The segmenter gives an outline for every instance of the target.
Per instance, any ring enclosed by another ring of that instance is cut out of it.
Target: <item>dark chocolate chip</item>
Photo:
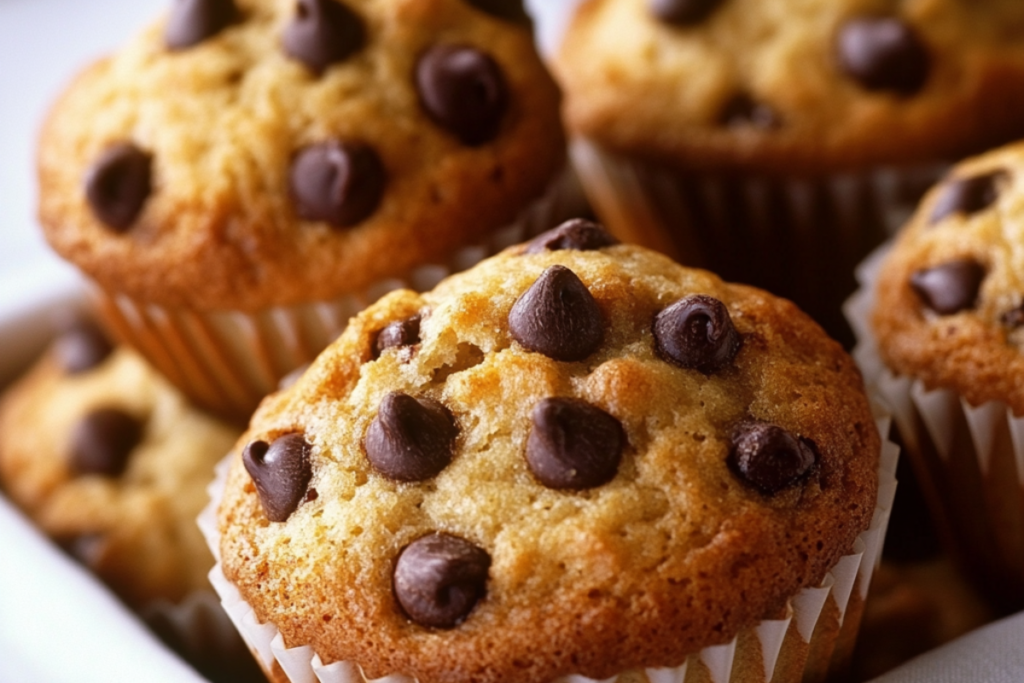
[[[115,408],[101,408],[92,411],[83,417],[74,428],[71,437],[70,468],[78,474],[94,474],[113,477],[119,475],[124,471],[131,453],[141,440],[143,435],[143,425],[137,418],[122,410]]]
[[[649,7],[652,14],[663,22],[675,25],[691,25],[702,21],[721,4],[723,0],[650,0]]]
[[[930,68],[930,58],[927,49],[913,29],[898,17],[859,17],[848,20],[839,30],[837,49],[840,68],[863,87],[872,91],[887,91],[906,96],[912,95],[921,89],[927,80]]]
[[[720,124],[733,128],[751,128],[764,131],[775,130],[781,127],[781,120],[777,113],[767,104],[754,100],[749,94],[741,93],[727,102],[720,115]]]
[[[396,599],[407,616],[419,625],[435,628],[450,629],[462,623],[476,605],[486,594],[486,585],[491,559],[488,553],[467,540],[446,533],[433,533],[414,541],[404,548],[396,561],[393,578],[393,588]]]
[[[600,225],[592,221],[577,218],[566,221],[557,227],[543,233],[529,242],[523,253],[528,254],[541,253],[547,251],[568,250],[589,251],[615,245],[620,243]]]
[[[514,304],[508,316],[508,324],[513,338],[526,348],[560,361],[581,361],[598,349],[603,341],[604,331],[603,317],[597,303],[586,287],[572,271],[560,264],[548,268]]]
[[[270,445],[260,439],[249,443],[243,452],[243,464],[253,481],[266,516],[272,522],[285,522],[304,499],[312,474],[310,458],[311,446],[301,433],[289,433],[275,439]]]
[[[815,444],[808,439],[797,437],[780,427],[762,422],[753,421],[740,424],[733,430],[727,464],[739,478],[765,495],[773,495],[797,483],[807,476],[820,458]]]
[[[558,489],[583,489],[596,487],[611,481],[616,475],[626,441],[625,433],[620,422],[610,414],[582,400],[566,398],[547,398],[536,404],[532,412],[532,427],[526,443],[526,457],[529,468],[536,478],[547,487]]]
[[[305,147],[296,154],[290,171],[290,189],[299,217],[313,221],[324,221],[336,227],[354,226],[372,214],[380,203],[386,182],[386,172],[375,151],[364,144],[331,141]]]
[[[54,347],[58,361],[66,373],[73,375],[88,371],[100,365],[113,351],[113,345],[101,328],[93,321],[89,319],[79,319],[57,339]]]
[[[528,24],[532,23],[530,17],[526,11],[522,0],[464,0],[467,4],[487,14],[510,21],[523,24]]]
[[[336,0],[297,0],[295,15],[282,33],[282,43],[285,51],[288,55],[304,64],[318,75],[331,65],[342,61],[361,49],[365,41],[365,31],[361,18],[345,5]]]
[[[1002,314],[1001,319],[1002,324],[1008,327],[1015,329],[1024,326],[1024,304],[1021,305]]]
[[[195,45],[215,35],[239,19],[240,15],[233,0],[174,0],[165,28],[164,35],[166,46],[172,50],[181,50]]]
[[[936,202],[930,218],[931,223],[938,222],[950,215],[958,213],[968,216],[986,209],[996,201],[999,195],[999,184],[1005,180],[1007,176],[1006,171],[996,171],[975,176],[954,179],[944,184],[941,194]]]
[[[381,402],[377,415],[368,428],[364,440],[366,455],[374,469],[386,477],[403,482],[423,481],[436,476],[451,462],[457,429],[451,415],[443,405],[431,399],[418,399],[400,392],[390,392]]]
[[[109,146],[98,158],[86,175],[85,192],[87,200],[96,218],[110,228],[119,232],[127,230],[136,220],[151,192],[151,156],[128,141]]]
[[[506,86],[500,67],[490,56],[471,46],[441,45],[432,48],[422,55],[416,67],[416,87],[421,105],[436,123],[453,134],[463,143],[470,146],[478,146],[491,140],[497,135],[506,108],[507,98]]]
[[[714,373],[731,363],[742,345],[742,338],[736,329],[726,306],[720,300],[704,295],[689,295],[660,312],[655,318],[653,329],[656,350],[666,359],[684,368],[697,370],[706,375]]]
[[[375,346],[377,354],[383,353],[386,349],[411,346],[420,342],[420,330],[421,316],[418,314],[404,320],[391,323],[381,330],[378,334]]]
[[[916,271],[910,276],[910,285],[925,305],[934,312],[943,315],[950,315],[964,310],[973,308],[976,303],[981,284],[986,274],[984,267],[972,259],[961,259],[948,262],[937,266]]]

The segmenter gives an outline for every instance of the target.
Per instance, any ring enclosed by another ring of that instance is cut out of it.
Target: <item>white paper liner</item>
[[[171,381],[202,406],[224,415],[247,418],[262,398],[276,389],[280,379],[296,368],[311,361],[344,330],[350,318],[388,292],[402,288],[426,292],[451,273],[462,271],[514,244],[524,241],[586,211],[586,204],[574,172],[568,167],[541,198],[530,205],[513,223],[490,234],[483,243],[466,246],[454,252],[443,264],[423,264],[400,276],[385,279],[333,300],[270,308],[253,314],[234,311],[204,312],[167,308],[134,300],[127,296],[92,288],[101,315],[121,340],[139,351]]]
[[[844,619],[852,595],[862,603],[866,599],[871,577],[878,564],[896,489],[895,472],[900,448],[886,438],[889,432],[890,418],[881,406],[875,406],[877,428],[883,440],[879,461],[879,492],[870,527],[858,536],[851,553],[840,558],[818,587],[802,589],[790,602],[787,619],[761,621],[757,626],[746,629],[727,644],[707,647],[691,655],[678,667],[644,669],[647,683],[683,683],[689,669],[706,669],[712,683],[748,683],[732,678],[738,643],[748,640],[757,644],[762,658],[764,681],[788,683],[821,679],[804,677],[802,671],[791,677],[773,678],[777,664],[787,645],[799,640],[797,647],[806,650],[816,648],[824,663],[823,674],[834,659],[833,650],[842,637],[858,627],[859,619]],[[198,523],[217,561],[209,576],[226,612],[267,672],[272,671],[276,662],[293,683],[412,683],[416,680],[400,673],[372,680],[365,677],[357,665],[345,661],[325,665],[309,646],[285,648],[280,632],[273,624],[260,624],[252,608],[223,574],[220,558],[220,537],[217,527],[216,512],[223,494],[232,455],[218,463],[215,479],[208,488],[212,500],[198,518]],[[827,604],[839,615],[836,628],[821,635],[815,633]],[[554,683],[612,683],[628,674],[620,674],[601,681],[578,675],[563,676]],[[836,652],[836,658],[849,654]]]
[[[951,554],[985,592],[1020,602],[1024,601],[1024,517],[1024,416],[1015,416],[1007,404],[996,400],[974,407],[953,390],[938,388],[929,390],[922,381],[892,373],[881,358],[870,322],[876,303],[874,284],[891,242],[875,250],[855,271],[860,287],[847,301],[843,310],[858,338],[853,357],[860,367],[869,390],[890,412],[908,451],[912,456],[921,484],[942,539]]]

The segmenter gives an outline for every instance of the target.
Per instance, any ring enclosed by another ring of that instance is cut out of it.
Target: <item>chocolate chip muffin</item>
[[[111,326],[201,404],[245,416],[291,370],[314,357],[366,303],[395,287],[429,288],[448,271],[553,225],[567,198],[558,183],[565,161],[558,92],[534,50],[531,23],[515,4],[465,0],[206,0],[174,3],[167,14],[114,55],[89,67],[63,93],[45,123],[39,149],[40,217],[50,244],[97,282]]]
[[[891,249],[864,270],[864,288],[850,311],[862,339],[858,359],[891,406],[947,545],[1004,610],[1024,606],[1024,498],[1019,483],[1024,477],[1024,430],[1024,360],[1021,355],[1024,290],[1020,252],[1024,237],[1018,224],[1024,187],[1024,147],[1016,144],[967,161],[958,166],[930,192]]]
[[[558,56],[557,70],[566,93],[566,116],[571,132],[581,139],[576,155],[581,176],[597,211],[616,233],[737,280],[761,286],[797,302],[834,335],[847,335],[839,304],[854,290],[853,267],[908,217],[920,195],[948,163],[1024,136],[1024,96],[1012,85],[1024,79],[1024,49],[1017,37],[1024,28],[1024,11],[1016,0],[1002,0],[979,7],[952,0],[820,0],[811,2],[746,0],[587,0],[577,12]]]
[[[7,494],[41,529],[97,575],[132,607],[143,608],[159,600],[179,602],[200,589],[210,589],[206,575],[214,562],[194,522],[206,501],[206,487],[213,476],[213,465],[229,450],[239,431],[199,412],[130,349],[114,348],[93,324],[83,323],[65,333],[28,374],[7,391],[0,402],[0,483]]]
[[[370,680],[396,672],[423,681],[552,681],[566,675],[658,681],[689,670],[721,677],[723,660],[709,652],[728,643],[723,680],[818,680],[827,671],[846,603],[829,587],[866,579],[874,554],[858,538],[874,522],[878,532],[879,436],[853,362],[790,302],[683,267],[643,248],[619,244],[594,223],[574,221],[445,280],[430,293],[393,292],[363,312],[294,385],[264,401],[232,458],[213,536],[225,577],[221,597],[257,626],[245,633],[271,673],[295,679],[358,667]],[[809,622],[792,610],[793,601],[821,584]],[[268,645],[279,631],[287,651]],[[842,564],[841,578],[822,582]]]

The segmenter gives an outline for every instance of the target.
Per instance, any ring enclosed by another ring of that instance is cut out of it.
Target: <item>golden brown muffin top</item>
[[[591,225],[580,224],[549,234],[449,278],[430,293],[394,292],[366,310],[290,389],[266,398],[237,449],[219,513],[223,570],[260,617],[279,628],[288,646],[311,644],[324,662],[355,661],[371,679],[398,671],[422,681],[549,681],[573,672],[599,678],[643,666],[678,666],[691,651],[730,640],[739,629],[784,612],[786,601],[802,587],[816,584],[868,524],[874,508],[879,440],[857,371],[844,351],[793,305],[757,289],[731,284],[638,247],[617,245]]]
[[[872,319],[880,355],[893,372],[922,380],[928,388],[950,388],[976,406],[989,401],[1004,401],[1018,416],[1024,412],[1024,277],[1024,146],[1017,144],[966,161],[954,168],[945,180],[930,191],[889,252],[874,284],[878,301]]]
[[[909,164],[954,159],[1024,136],[1024,97],[1015,84],[1024,81],[1024,6],[1017,0],[994,0],[980,5],[959,0],[588,0],[577,12],[558,56],[557,71],[566,93],[567,119],[570,130],[620,150],[693,166],[800,172],[853,170],[876,164]]]
[[[110,349],[91,325],[69,332],[0,400],[0,482],[9,496],[44,533],[56,540],[135,608],[158,599],[177,601],[190,592],[210,587],[206,575],[214,563],[194,520],[209,500],[205,489],[213,475],[213,467],[230,448],[240,431],[198,411],[135,354],[127,349]]]
[[[250,310],[332,297],[402,273],[421,263],[442,263],[453,248],[481,240],[541,195],[565,161],[558,92],[535,52],[530,23],[499,3],[464,0],[210,0],[179,5],[110,58],[99,61],[79,75],[50,112],[39,146],[40,216],[50,243],[105,288],[168,307]],[[181,8],[223,6],[228,14],[217,23],[214,11],[205,23]]]

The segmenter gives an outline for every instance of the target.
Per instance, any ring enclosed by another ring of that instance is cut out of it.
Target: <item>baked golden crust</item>
[[[46,535],[65,545],[129,604],[137,607],[158,599],[178,601],[191,591],[210,587],[206,576],[214,561],[194,521],[208,500],[206,490],[215,465],[235,440],[239,431],[199,412],[130,350],[117,350],[94,370],[69,376],[51,351],[0,400],[0,480],[6,492]],[[94,409],[117,407],[144,423],[141,441],[132,449],[125,472],[117,476],[77,475],[69,463],[75,426]]]
[[[1012,85],[1024,79],[1024,48],[1016,38],[1024,28],[1024,11],[1016,0],[998,0],[981,7],[952,0],[724,0],[705,20],[692,26],[676,27],[657,21],[648,10],[649,0],[588,0],[576,14],[557,58],[556,71],[566,93],[566,117],[570,130],[616,150],[644,155],[687,166],[801,173],[850,170],[878,164],[900,165],[961,158],[1024,136],[1024,95]],[[857,16],[898,16],[913,28],[929,53],[930,71],[922,89],[909,95],[867,90],[841,72],[836,54],[836,34],[843,22]],[[722,110],[738,95],[771,107],[780,123],[775,127],[721,125]]]
[[[50,113],[39,145],[40,218],[51,245],[107,289],[161,305],[206,310],[253,310],[305,301],[330,299],[426,263],[442,263],[456,247],[480,241],[492,230],[511,222],[528,203],[540,197],[564,164],[564,139],[559,120],[559,91],[536,55],[529,27],[491,17],[458,0],[349,0],[365,24],[366,46],[318,76],[283,52],[279,37],[296,7],[292,0],[238,0],[244,19],[192,48],[171,53],[164,48],[163,20],[147,29],[114,57],[100,61],[78,76]],[[430,119],[419,102],[413,80],[418,57],[435,44],[475,45],[497,61],[508,89],[507,107],[494,141],[469,147]],[[323,222],[300,220],[289,196],[289,163],[299,148],[331,138],[360,141],[376,150],[387,176],[382,202],[370,216],[353,228],[337,229]],[[100,152],[126,139],[152,155],[152,192],[129,231],[113,232],[95,218],[84,198],[83,179]]]
[[[740,628],[784,613],[786,601],[802,587],[817,583],[870,521],[876,496],[879,440],[858,373],[845,353],[792,304],[756,289],[724,283],[707,272],[683,268],[654,252],[623,245],[585,252],[564,250],[525,255],[516,247],[442,283],[431,293],[394,292],[360,314],[293,387],[265,399],[238,447],[218,514],[224,572],[262,619],[280,628],[287,646],[311,645],[324,662],[354,661],[373,679],[396,671],[424,681],[524,681],[546,683],[570,672],[600,678],[637,667],[679,665],[693,650],[730,640]],[[549,489],[532,476],[523,456],[534,404],[551,396],[581,398],[621,421],[628,444],[612,481],[580,492]],[[457,535],[486,550],[491,559],[485,595],[462,624],[448,630],[425,628],[406,618],[391,591],[396,555],[410,542],[434,531]],[[452,462],[434,477],[418,483],[397,483],[371,467],[361,443],[384,395],[396,390],[442,402],[460,428]],[[513,342],[507,318],[515,300],[549,267],[558,263],[572,270],[591,292],[606,323],[602,345],[583,361],[561,362]],[[653,348],[652,318],[675,300],[699,291],[725,303],[744,341],[733,362],[709,376],[669,364]],[[725,466],[731,430],[747,418],[769,421],[816,443],[821,461],[806,480],[769,497],[745,485]],[[312,446],[310,493],[284,523],[269,523],[239,451],[253,440],[269,441],[299,431]],[[374,356],[372,348],[382,327],[421,313],[419,344]]]
[[[1014,314],[1024,302],[1024,225],[1018,217],[1024,214],[1024,145],[1014,145],[968,160],[953,169],[945,181],[931,190],[886,257],[874,284],[878,302],[871,318],[880,355],[894,373],[922,380],[926,387],[951,389],[975,406],[991,401],[1004,401],[1016,415],[1024,415],[1024,361],[1020,321]],[[985,273],[975,296],[963,310],[943,315],[931,310],[911,284],[915,272],[962,260],[977,262]],[[992,203],[973,212],[955,212],[935,221],[933,215],[957,181],[994,174]]]

